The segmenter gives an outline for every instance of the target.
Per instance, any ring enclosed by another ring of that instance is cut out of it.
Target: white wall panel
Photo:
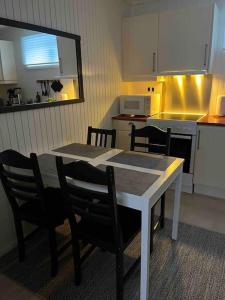
[[[82,59],[83,64],[84,86],[85,102],[80,104],[20,112],[0,114],[0,151],[11,148],[28,155],[31,151],[40,153],[73,141],[86,143],[87,125],[106,127],[111,127],[111,115],[117,112],[113,103],[120,93],[121,75],[120,65],[121,55],[121,20],[123,5],[121,0],[0,0],[0,16],[6,18],[27,22],[81,35]],[[0,225],[3,218],[5,235],[0,233],[0,255],[14,244],[14,229],[12,225],[11,212],[4,195],[0,190]],[[7,220],[4,215],[11,216]]]

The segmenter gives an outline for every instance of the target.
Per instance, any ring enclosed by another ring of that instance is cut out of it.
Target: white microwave
[[[160,94],[155,94],[153,95],[146,96],[140,95],[125,96],[120,96],[120,114],[135,115],[142,115],[151,116],[160,112]]]

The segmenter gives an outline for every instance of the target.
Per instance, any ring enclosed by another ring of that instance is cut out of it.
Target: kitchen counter
[[[199,124],[197,125],[202,125],[219,126],[225,126],[225,117],[223,116],[210,115],[206,115],[199,119],[197,123]]]
[[[68,105],[78,103],[80,103],[84,101],[83,99],[73,99],[71,100],[66,100],[50,102],[45,102],[29,104],[16,105],[8,106],[0,106],[0,114],[5,113],[15,112],[22,111],[37,109],[49,107],[53,107],[57,106]]]
[[[149,116],[143,115],[129,115],[122,114],[112,117],[113,120],[117,120],[130,121],[135,121],[146,122],[148,120]]]

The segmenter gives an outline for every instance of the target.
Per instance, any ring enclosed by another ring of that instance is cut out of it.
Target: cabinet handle
[[[208,44],[205,44],[205,48],[204,57],[204,66],[207,66],[207,62],[208,50]]]
[[[201,134],[199,133],[201,133],[199,128],[198,135],[198,139],[197,148],[199,151],[200,145],[200,140]]]
[[[62,60],[60,57],[59,60],[59,65],[60,73],[62,76],[63,72]]]
[[[156,54],[157,53],[153,52],[153,70],[152,68],[153,74],[156,70]]]
[[[4,76],[2,62],[2,58],[1,49],[0,52],[0,76],[2,72],[2,78],[0,78],[0,80],[4,80]]]

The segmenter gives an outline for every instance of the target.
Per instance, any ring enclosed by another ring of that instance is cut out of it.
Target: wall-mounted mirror
[[[8,106],[22,105],[76,99],[80,102],[84,99],[83,91],[82,68],[80,41],[80,37],[75,35],[29,24],[0,18],[0,101],[1,105]]]

